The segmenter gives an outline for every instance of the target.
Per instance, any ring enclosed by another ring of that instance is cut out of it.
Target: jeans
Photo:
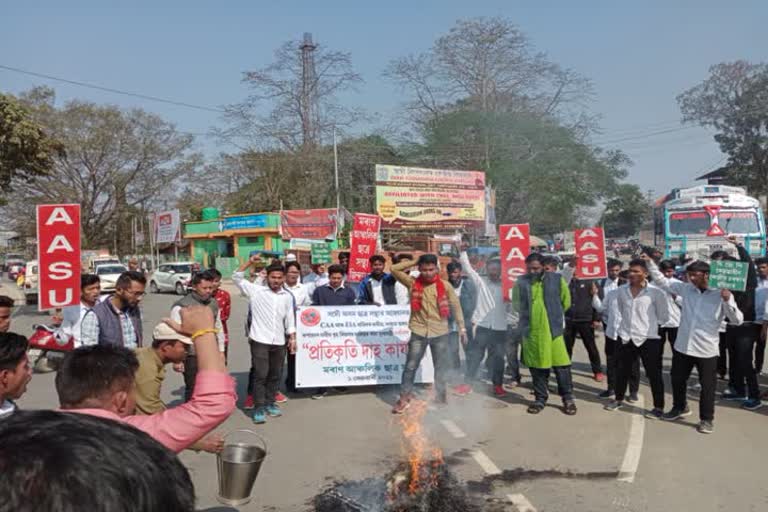
[[[194,391],[195,383],[198,371],[198,364],[196,354],[188,354],[184,362],[184,370],[183,375],[185,386],[184,397],[184,401],[187,402],[191,399]]]
[[[687,382],[693,368],[697,368],[701,389],[699,401],[699,413],[701,421],[714,421],[715,395],[717,376],[718,357],[700,358],[686,355],[675,350],[673,354],[671,373],[671,379],[673,391],[673,409],[681,411],[687,406]]]
[[[664,345],[660,339],[647,339],[638,347],[631,341],[619,347],[619,360],[616,389],[616,401],[623,401],[626,393],[627,383],[632,366],[637,362],[639,356],[643,363],[651,387],[653,398],[653,407],[660,410],[664,410],[664,386],[662,372],[662,358]]]
[[[506,371],[511,377],[513,381],[521,382],[520,363],[521,358],[519,354],[522,343],[522,333],[520,329],[516,328],[509,328],[507,336],[507,345],[506,349],[507,363]]]
[[[664,346],[666,342],[669,342],[671,350],[675,351],[674,350],[674,345],[676,341],[678,334],[679,327],[659,327],[659,335],[661,339],[662,343],[662,356],[664,351]]]
[[[503,384],[504,362],[504,358],[506,354],[507,340],[507,330],[499,331],[478,327],[476,331],[475,338],[468,351],[468,356],[466,374],[467,381],[475,379],[480,364],[487,351],[491,372],[491,379],[494,386],[500,386]]]
[[[754,348],[760,333],[761,325],[749,323],[738,326],[728,325],[726,334],[731,355],[731,378],[733,390],[740,396],[746,396],[750,399],[759,399],[760,394],[757,374],[753,361]]]
[[[564,335],[564,339],[569,357],[572,360],[573,349],[577,333],[581,337],[586,350],[587,350],[593,374],[601,373],[602,369],[599,351],[596,345],[595,338],[595,331],[591,321],[580,321],[576,322],[567,320]]]
[[[449,383],[457,385],[462,382],[461,373],[460,338],[459,333],[454,331],[449,334],[450,354],[450,368],[449,375],[447,379]]]
[[[616,389],[616,378],[619,362],[619,354],[621,342],[606,336],[605,341],[605,347],[607,374],[607,390],[614,393]],[[629,375],[629,386],[630,394],[636,394],[639,392],[640,376],[640,366],[639,359],[635,359],[631,367],[631,371]]]
[[[256,408],[262,407],[275,402],[275,396],[278,390],[280,377],[285,357],[286,346],[282,345],[273,345],[258,343],[250,339],[249,341],[251,352],[251,363],[253,368],[252,377],[252,397]]]
[[[412,334],[409,344],[407,358],[402,377],[401,392],[401,397],[407,397],[412,394],[416,372],[428,346],[431,350],[434,367],[436,393],[438,400],[444,400],[446,396],[446,386],[451,371],[452,361],[450,338],[450,334],[429,338]]]
[[[573,388],[571,370],[571,366],[560,366],[551,368],[554,371],[558,387],[558,392],[564,403],[573,402]],[[548,382],[550,373],[550,369],[530,368],[533,384],[534,393],[536,402],[542,405],[546,404],[549,395],[548,388]]]

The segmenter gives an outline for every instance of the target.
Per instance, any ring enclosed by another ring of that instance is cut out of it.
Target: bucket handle
[[[262,436],[251,430],[245,429],[236,429],[238,430],[233,430],[223,435],[223,439],[226,440],[227,437],[233,434],[240,432],[248,433],[254,436],[260,441],[263,446],[265,455],[268,453],[267,445],[265,441]]]

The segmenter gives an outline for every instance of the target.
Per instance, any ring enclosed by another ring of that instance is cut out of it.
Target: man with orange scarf
[[[409,407],[413,398],[413,386],[416,372],[427,348],[430,347],[435,369],[435,381],[436,399],[438,403],[445,403],[447,399],[446,391],[448,376],[452,368],[449,319],[451,312],[459,330],[461,343],[466,345],[467,333],[459,299],[450,283],[441,279],[439,275],[437,256],[430,254],[424,254],[418,260],[419,278],[413,278],[404,272],[415,264],[410,260],[402,261],[391,268],[392,275],[409,290],[411,299],[411,314],[409,324],[411,333],[406,364],[403,373],[400,398],[392,410],[393,414],[401,414]]]

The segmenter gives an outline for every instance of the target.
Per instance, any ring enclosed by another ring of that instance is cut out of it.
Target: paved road
[[[525,413],[529,390],[526,385],[501,401],[478,392],[466,399],[456,399],[448,408],[429,411],[426,422],[432,440],[442,448],[453,473],[468,485],[474,494],[507,504],[505,510],[561,512],[618,511],[767,511],[768,499],[761,483],[768,450],[762,440],[768,424],[768,407],[751,414],[724,403],[717,407],[716,433],[708,437],[695,432],[696,415],[674,424],[649,421],[632,411],[610,413],[602,410],[603,403],[594,396],[603,387],[590,379],[584,351],[579,347],[576,354],[576,385],[579,414],[569,418],[559,411],[557,398],[537,417]],[[335,480],[357,480],[383,475],[401,460],[400,429],[389,411],[396,389],[387,387],[329,396],[321,401],[296,397],[283,407],[285,416],[254,428],[246,412],[238,410],[220,429],[255,428],[269,442],[269,454],[255,487],[255,500],[240,510],[310,511],[312,498]],[[216,461],[211,454],[182,453],[181,458],[192,473],[201,510],[230,510],[216,504]],[[246,310],[244,299],[233,297],[230,369],[238,381],[239,395],[243,396],[249,364],[249,352],[240,331]],[[57,406],[52,374],[36,375],[20,405],[26,408],[48,408]],[[143,304],[146,338],[176,298],[172,295],[149,295]],[[29,334],[32,324],[47,319],[25,306],[15,316],[12,330]],[[179,375],[169,371],[163,397],[170,403],[178,401],[183,383]],[[644,382],[641,392],[650,400],[650,391]]]

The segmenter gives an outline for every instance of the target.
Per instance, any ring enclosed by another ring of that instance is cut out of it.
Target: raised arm
[[[247,262],[243,263],[232,275],[232,279],[234,283],[245,295],[249,297],[258,290],[259,286],[258,284],[251,283],[245,276],[245,271],[248,269],[253,267],[259,260],[259,254],[251,255]]]
[[[464,271],[477,288],[480,289],[485,285],[481,277],[472,265],[469,259],[468,255],[466,251],[462,251],[460,254],[459,260],[461,264]]]
[[[405,270],[414,266],[415,262],[411,260],[404,260],[397,264],[392,266],[390,270],[395,279],[399,282],[405,286],[410,290],[413,284],[413,278],[408,275]]]
[[[741,261],[748,264],[748,270],[746,286],[746,290],[753,290],[757,288],[758,284],[758,279],[756,267],[752,258],[745,246],[738,242],[737,237],[729,237],[728,241],[734,245]]]
[[[640,256],[646,263],[647,268],[652,279],[654,285],[663,290],[676,295],[681,295],[686,285],[687,284],[674,279],[667,278],[659,269],[654,260],[644,253]]]

